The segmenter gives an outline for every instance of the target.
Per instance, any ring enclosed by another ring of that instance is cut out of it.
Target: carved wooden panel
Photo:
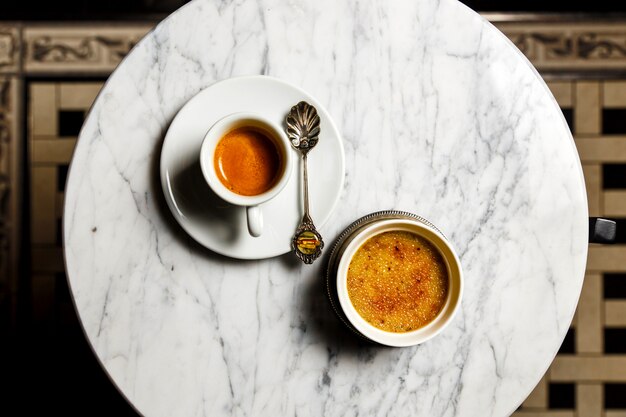
[[[623,22],[603,23],[580,22],[546,23],[524,22],[507,22],[495,24],[532,62],[534,66],[540,70],[570,69],[579,71],[589,70],[626,69],[626,28]]]
[[[86,26],[82,25],[70,27],[64,26],[24,27],[24,71],[31,73],[37,73],[42,72],[51,73],[86,72],[108,73],[112,71],[133,46],[143,37],[152,26],[148,24],[123,26]]]
[[[21,82],[17,78],[0,75],[0,314],[7,317],[9,322],[13,322],[15,318],[18,256],[17,249],[20,242],[20,211],[18,207],[20,195],[19,178],[20,180],[19,170],[21,166],[18,159],[18,129],[20,104],[19,97]]]
[[[21,47],[20,28],[18,25],[4,25],[0,24],[0,74],[5,73],[14,73],[20,70]]]

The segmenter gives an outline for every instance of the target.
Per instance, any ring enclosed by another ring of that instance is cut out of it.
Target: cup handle
[[[246,208],[248,230],[251,236],[255,237],[259,237],[262,233],[263,229],[263,215],[261,210],[259,206],[250,206]]]
[[[589,217],[589,243],[615,243],[616,233],[616,222],[612,220],[601,218],[593,217]]]

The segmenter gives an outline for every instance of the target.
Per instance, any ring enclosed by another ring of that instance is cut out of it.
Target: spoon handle
[[[307,220],[310,222],[312,222],[309,211],[309,203],[308,182],[307,159],[307,153],[303,154],[304,184],[304,209],[303,222]]]
[[[308,184],[307,159],[307,155],[305,152],[303,155],[304,182],[303,186],[304,192],[304,213],[301,221],[292,240],[292,248],[297,256],[306,264],[311,264],[319,257],[324,246],[323,240],[312,221],[309,211]]]

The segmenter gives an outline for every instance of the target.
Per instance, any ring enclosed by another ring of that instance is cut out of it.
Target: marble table
[[[263,0],[239,2],[196,0],[164,20],[136,46],[108,80],[84,124],[70,169],[64,213],[65,256],[69,282],[82,326],[98,360],[119,390],[140,413],[147,416],[505,416],[513,412],[539,380],[554,357],[573,316],[581,288],[587,252],[587,203],[581,167],[571,135],[558,107],[543,81],[521,53],[487,21],[456,1]],[[283,79],[308,91],[329,110],[343,136],[346,156],[345,188],[335,211],[321,232],[330,241],[353,220],[372,211],[391,208],[418,213],[438,225],[458,249],[465,273],[465,293],[460,312],[443,334],[418,347],[397,349],[361,344],[343,329],[332,313],[322,291],[323,260],[309,267],[298,264],[290,255],[266,260],[242,262],[219,256],[198,245],[180,229],[165,206],[158,176],[158,159],[163,136],[176,112],[196,93],[220,79],[260,73]]]

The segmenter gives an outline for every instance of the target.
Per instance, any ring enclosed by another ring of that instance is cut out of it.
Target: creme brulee
[[[389,231],[371,237],[353,255],[347,272],[347,290],[351,302],[360,316],[373,326],[388,332],[407,332],[421,328],[431,322],[441,311],[446,301],[448,290],[448,275],[446,265],[439,251],[426,239],[413,233],[404,231]]]

